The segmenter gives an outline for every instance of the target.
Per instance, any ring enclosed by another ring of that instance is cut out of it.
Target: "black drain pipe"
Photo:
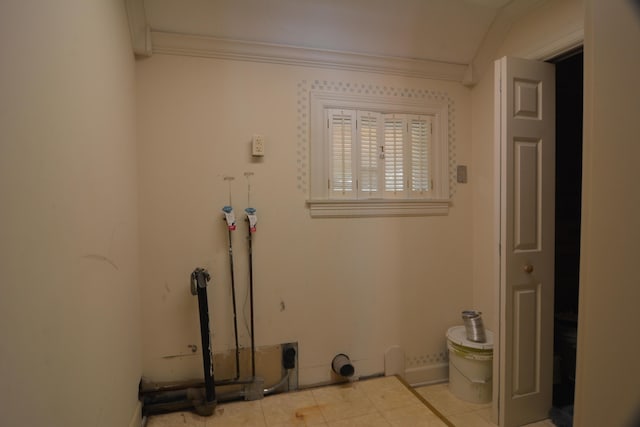
[[[198,298],[201,336],[203,359],[203,363],[205,386],[205,406],[211,406],[215,409],[216,399],[211,344],[210,339],[209,318],[207,292],[207,282],[211,279],[208,270],[197,268],[191,273],[192,293],[197,294]]]
[[[191,274],[191,293],[198,296],[198,302],[203,359],[204,381],[204,390],[200,387],[202,383],[193,383],[175,387],[169,387],[165,389],[145,390],[142,381],[140,385],[140,393],[143,403],[143,416],[189,409],[194,409],[199,415],[206,416],[212,415],[217,404],[215,386],[209,323],[207,289],[207,283],[210,279],[210,275],[206,269],[196,268]]]
[[[255,230],[252,231],[252,227],[250,225],[248,233],[248,247],[249,269],[249,283],[250,305],[250,318],[251,340],[251,364],[252,378],[256,378],[255,358],[255,345],[254,322],[254,294],[253,271],[253,264],[252,241],[252,234]],[[248,214],[251,208],[248,208],[246,210]],[[254,208],[252,213],[256,211]]]

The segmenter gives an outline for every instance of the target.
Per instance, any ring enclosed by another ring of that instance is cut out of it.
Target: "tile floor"
[[[369,380],[269,396],[257,401],[243,401],[219,404],[211,417],[201,417],[191,412],[179,412],[149,417],[146,427],[288,427],[316,426],[339,427],[456,427],[496,427],[490,421],[490,405],[471,404],[457,399],[448,390],[447,383],[427,386],[411,390],[396,377],[383,377]],[[529,425],[531,427],[552,427],[550,420]],[[442,420],[422,399],[427,401],[449,421]]]
[[[464,401],[457,398],[450,392],[447,383],[433,385],[416,388],[416,391],[422,396],[453,424],[458,427],[496,427],[496,424],[491,422],[491,404],[476,404]],[[549,420],[545,420],[540,422],[529,424],[525,427],[554,427],[554,424]]]

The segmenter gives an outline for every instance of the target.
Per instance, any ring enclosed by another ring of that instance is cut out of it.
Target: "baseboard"
[[[406,369],[402,378],[413,387],[436,383],[444,382],[448,381],[448,363],[440,363],[429,365]]]
[[[142,423],[142,405],[140,401],[137,401],[133,414],[128,425],[128,427],[141,427]]]

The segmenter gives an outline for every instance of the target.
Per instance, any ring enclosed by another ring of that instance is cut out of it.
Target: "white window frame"
[[[312,217],[405,216],[446,215],[450,206],[449,191],[448,104],[444,101],[431,101],[422,99],[389,97],[327,92],[311,91],[310,99],[310,198],[307,202]],[[329,188],[330,168],[330,152],[328,142],[327,111],[333,109],[355,110],[377,112],[383,114],[393,114],[431,116],[432,120],[432,137],[430,161],[432,188],[428,191],[418,195],[408,193],[401,197],[387,197],[367,198],[359,194],[351,198],[332,198]]]

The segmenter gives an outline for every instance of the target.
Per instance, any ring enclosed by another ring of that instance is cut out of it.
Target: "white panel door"
[[[555,154],[555,68],[553,64],[512,58],[503,58],[496,62],[497,137],[500,160],[500,288],[499,391],[499,425],[506,427],[518,426],[546,418],[552,403],[554,280]]]

